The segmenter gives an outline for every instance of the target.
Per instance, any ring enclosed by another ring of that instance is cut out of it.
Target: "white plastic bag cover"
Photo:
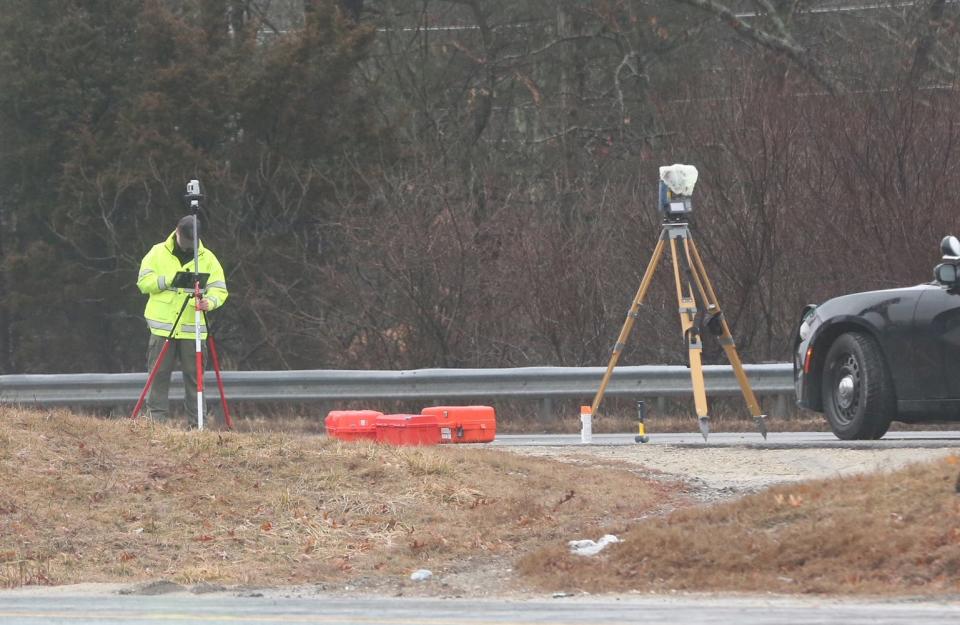
[[[674,194],[688,196],[692,195],[696,183],[698,178],[698,172],[695,166],[679,164],[675,164],[670,166],[664,166],[660,167],[660,179],[663,180]]]

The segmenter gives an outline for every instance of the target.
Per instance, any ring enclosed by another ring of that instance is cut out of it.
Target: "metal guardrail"
[[[591,398],[598,389],[605,367],[531,367],[502,369],[427,369],[403,371],[321,370],[280,371],[224,371],[223,380],[228,400],[272,402],[303,401],[332,402],[350,400],[480,400],[487,403],[496,398],[521,398],[547,400],[566,398]],[[0,376],[0,404],[42,405],[117,406],[135,403],[146,381],[146,373],[108,374],[85,374],[15,375]],[[606,395],[648,398],[689,396],[692,392],[689,369],[682,366],[625,366],[615,368]],[[792,364],[787,363],[744,365],[755,394],[785,397],[794,393]],[[731,366],[703,366],[708,395],[737,395],[740,391]],[[204,379],[208,397],[218,398],[213,372],[208,372]],[[182,376],[175,372],[171,381],[171,395],[182,396]]]

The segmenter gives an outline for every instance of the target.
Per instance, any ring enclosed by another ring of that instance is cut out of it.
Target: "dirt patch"
[[[680,480],[688,486],[688,491],[702,501],[714,501],[758,491],[780,484],[897,469],[912,463],[928,461],[950,456],[956,449],[949,448],[871,449],[781,449],[681,447],[662,445],[643,446],[531,446],[501,447],[506,451],[526,456],[551,458],[579,465],[634,466],[645,476],[670,482]]]

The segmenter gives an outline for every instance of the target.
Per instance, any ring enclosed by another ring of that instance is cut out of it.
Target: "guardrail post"
[[[317,410],[319,414],[317,416],[317,420],[321,422],[321,423],[325,423],[325,419],[327,415],[332,409],[332,403],[325,401],[321,401],[317,403]]]
[[[540,416],[542,420],[547,421],[554,419],[553,406],[553,399],[549,397],[545,397],[541,398],[540,409]]]
[[[786,416],[787,412],[787,396],[783,394],[777,394],[776,399],[774,410],[774,417],[782,418]]]

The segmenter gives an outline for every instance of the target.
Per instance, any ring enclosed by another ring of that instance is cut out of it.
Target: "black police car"
[[[798,405],[824,414],[836,436],[846,440],[882,438],[892,422],[960,421],[960,269],[960,240],[950,235],[942,240],[943,262],[934,269],[934,282],[905,288],[851,294],[829,300],[819,306],[809,305],[804,308],[794,341],[794,375]]]

